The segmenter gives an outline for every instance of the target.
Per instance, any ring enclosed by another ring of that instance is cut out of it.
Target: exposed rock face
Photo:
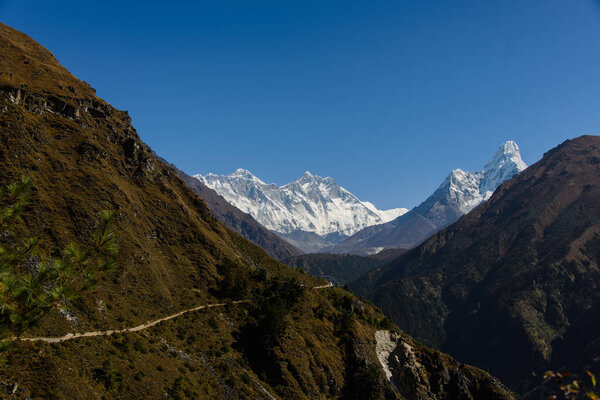
[[[599,368],[600,355],[597,334],[600,324],[598,313],[600,278],[600,136],[583,136],[566,142],[546,153],[542,159],[511,180],[501,185],[487,202],[398,259],[351,284],[356,292],[365,295],[390,314],[403,330],[463,361],[488,369],[515,390],[524,392],[538,384],[545,370],[567,368],[574,372]]]
[[[447,356],[421,347],[403,338],[401,334],[379,329],[375,334],[377,344],[376,349],[379,361],[384,369],[386,376],[403,399],[412,400],[445,399],[467,399],[472,400],[500,398],[513,399],[512,394],[497,380],[483,373],[478,373],[475,368],[465,366]]]
[[[322,251],[333,253],[344,253],[366,255],[389,248],[412,248],[439,230],[449,225],[488,199],[499,185],[524,170],[527,166],[521,159],[520,151],[516,143],[512,141],[506,141],[497,151],[482,171],[473,173],[459,169],[452,171],[435,192],[421,204],[407,213],[390,222],[365,228],[344,241]]]

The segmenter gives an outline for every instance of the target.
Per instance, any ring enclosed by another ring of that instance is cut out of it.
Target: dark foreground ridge
[[[351,285],[356,292],[365,295],[391,315],[400,328],[429,344],[438,347],[461,360],[487,369],[515,389],[524,392],[538,385],[544,372],[549,369],[567,369],[574,372],[597,371],[600,366],[600,350],[597,333],[600,328],[599,310],[600,256],[600,136],[583,136],[566,142],[546,153],[541,160],[498,188],[490,200],[392,263],[367,275]]]

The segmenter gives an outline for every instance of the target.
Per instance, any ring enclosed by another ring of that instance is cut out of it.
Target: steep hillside
[[[344,241],[329,248],[322,250],[331,253],[346,253],[363,255],[375,253],[383,249],[394,248],[412,248],[419,244],[434,233],[456,221],[462,216],[489,198],[497,187],[503,182],[524,170],[527,166],[521,159],[520,151],[516,143],[512,141],[506,141],[497,151],[482,171],[473,173],[459,169],[452,171],[435,192],[416,208],[390,222],[365,228]]]
[[[55,311],[37,327],[22,334],[27,340],[10,339],[1,345],[0,382],[13,398],[126,399],[171,398],[210,399],[397,398],[405,392],[404,398],[473,398],[485,391],[490,399],[508,399],[513,396],[486,373],[461,364],[441,354],[418,345],[403,335],[391,347],[410,347],[415,356],[393,369],[400,374],[423,364],[424,369],[402,381],[396,393],[378,360],[375,331],[394,328],[377,310],[341,290],[327,286],[325,282],[290,269],[268,256],[263,250],[230,231],[212,215],[203,201],[169,168],[156,159],[131,126],[129,116],[97,98],[89,86],[73,77],[48,51],[23,34],[0,23],[0,184],[4,185],[27,173],[34,179],[34,201],[25,212],[21,231],[40,237],[42,255],[52,255],[69,243],[81,241],[100,209],[114,209],[117,214],[115,232],[120,245],[117,273],[99,278],[96,290],[87,294],[81,302],[62,304],[63,312]],[[64,342],[49,343],[54,336],[64,336]],[[38,268],[33,258],[23,268]],[[66,333],[78,332],[81,338]]]
[[[600,322],[596,313],[600,298],[600,136],[584,136],[566,142],[544,155],[543,159],[499,187],[490,200],[400,258],[351,285],[355,291],[368,297],[390,314],[401,329],[431,345],[438,347],[463,361],[488,369],[516,389],[524,390],[537,384],[545,369],[568,367],[575,372],[584,368],[598,369],[600,357],[597,344]]]
[[[243,237],[258,245],[264,249],[272,256],[281,260],[294,256],[302,253],[292,245],[278,236],[271,232],[256,221],[253,217],[233,206],[221,196],[198,180],[187,174],[165,160],[161,159],[177,172],[179,176],[190,188],[204,200],[215,217],[229,228],[238,233]]]

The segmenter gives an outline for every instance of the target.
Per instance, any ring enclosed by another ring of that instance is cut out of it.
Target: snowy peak
[[[457,169],[453,170],[439,187],[432,197],[437,200],[444,199],[443,203],[462,214],[466,214],[482,202],[487,200],[498,186],[507,180],[524,170],[527,166],[521,158],[519,147],[514,141],[507,141],[501,145],[492,158],[485,166],[483,170],[474,173]]]
[[[230,176],[238,176],[250,179],[255,178],[253,174],[249,171],[241,168],[239,168],[233,172]]]
[[[240,168],[239,168],[234,171],[234,172],[227,176],[234,178],[239,178],[260,182],[262,182],[248,170]],[[214,177],[219,177],[219,175],[215,175],[215,174],[210,173],[207,175],[210,175]]]
[[[295,180],[281,187],[288,187],[295,184],[306,185],[327,185],[336,187],[341,188],[333,178],[329,177],[323,177],[316,175],[314,175],[308,171],[305,171],[303,175],[299,177]]]
[[[490,161],[485,165],[484,172],[491,173],[500,170],[516,170],[521,171],[528,167],[521,158],[520,150],[517,144],[513,141],[507,141],[498,149]]]
[[[524,170],[527,166],[521,158],[520,150],[517,144],[513,141],[507,141],[499,148],[492,158],[486,165],[482,172],[483,176],[481,184],[480,190],[486,199],[490,197],[494,190],[503,182]]]
[[[288,234],[298,231],[312,232],[318,235],[340,234],[348,236],[366,227],[390,221],[405,213],[408,209],[400,208],[388,210],[379,210],[370,203],[361,201],[354,195],[342,187],[332,178],[315,175],[307,171],[297,179],[285,185],[266,184],[247,170],[239,169],[229,175],[218,175],[210,173],[205,176],[199,175],[193,176],[221,195],[232,204],[243,211],[248,213],[269,229],[282,234]]]
[[[388,223],[366,229],[338,244],[325,250],[332,253],[373,254],[387,248],[411,248],[417,245],[439,230],[451,224],[489,198],[495,189],[506,180],[511,178],[527,167],[521,158],[519,149],[516,143],[511,140],[503,143],[482,171],[471,172],[460,169],[456,169],[450,172],[435,192],[419,205],[403,216]]]

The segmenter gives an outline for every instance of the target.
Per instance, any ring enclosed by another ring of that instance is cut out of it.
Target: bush
[[[177,377],[174,382],[172,386],[167,390],[168,395],[172,398],[176,400],[179,400],[183,398],[182,395],[183,388],[182,385],[182,377]]]
[[[101,368],[96,369],[96,378],[105,385],[106,388],[110,390],[116,387],[116,385],[122,381],[123,377],[121,373],[117,370],[114,367],[111,359],[106,359],[102,364]]]
[[[239,344],[253,368],[258,371],[259,375],[263,374],[277,380],[277,362],[274,350],[279,344],[280,339],[285,331],[287,324],[287,316],[303,293],[304,289],[295,278],[285,280],[273,280],[257,295],[250,311],[249,321],[240,331]]]
[[[235,300],[243,299],[247,297],[248,293],[248,277],[244,276],[243,268],[232,262],[228,262],[220,267],[220,271],[223,275],[223,279],[220,284],[220,292],[221,296]]]

